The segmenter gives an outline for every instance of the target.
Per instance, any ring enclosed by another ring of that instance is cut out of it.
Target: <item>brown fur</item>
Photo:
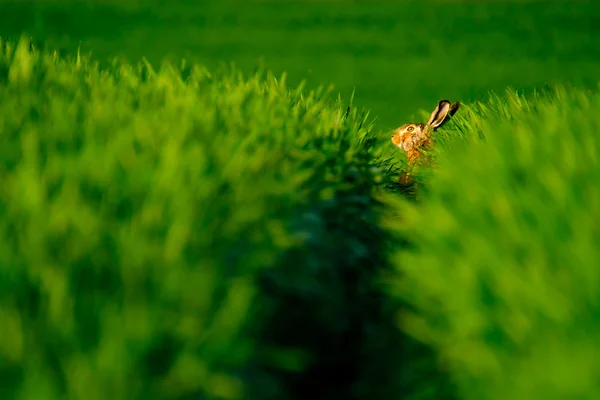
[[[405,152],[408,160],[409,167],[412,167],[418,163],[423,161],[423,151],[430,149],[433,142],[431,132],[443,125],[454,115],[460,106],[460,102],[452,103],[446,100],[441,100],[432,113],[427,124],[421,123],[408,123],[401,126],[395,130],[391,138],[393,144]]]

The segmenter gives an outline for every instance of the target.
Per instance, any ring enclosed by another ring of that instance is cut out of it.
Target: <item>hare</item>
[[[401,126],[395,130],[391,138],[393,144],[401,149],[406,153],[409,167],[413,167],[422,157],[421,151],[430,147],[432,142],[431,130],[435,130],[446,123],[456,112],[460,106],[460,102],[451,103],[447,100],[441,100],[435,108],[426,124],[420,123],[408,123]]]

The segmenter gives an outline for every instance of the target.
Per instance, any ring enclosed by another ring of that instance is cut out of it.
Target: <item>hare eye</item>
[[[413,126],[409,126],[407,129],[408,132],[411,132],[415,129],[414,128]]]

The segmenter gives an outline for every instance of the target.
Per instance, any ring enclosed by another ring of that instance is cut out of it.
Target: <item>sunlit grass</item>
[[[316,394],[328,399],[452,399],[448,378],[457,386],[460,400],[593,398],[596,392],[598,305],[600,250],[600,229],[599,96],[597,91],[543,88],[526,96],[510,90],[480,102],[465,102],[451,122],[435,133],[434,169],[420,170],[417,201],[407,201],[388,188],[403,164],[402,154],[392,146],[386,130],[374,130],[372,115],[324,88],[310,90],[261,69],[249,75],[230,68],[210,70],[188,62],[128,63],[117,60],[104,66],[78,52],[67,58],[54,52],[32,50],[25,39],[19,43],[3,41],[0,56],[0,321],[0,385],[7,398],[28,399],[183,398],[202,395],[212,399],[264,398],[303,399]],[[429,350],[408,341],[396,327],[399,302],[408,304],[398,326],[439,354],[440,365],[432,364]],[[423,122],[432,108],[413,106]],[[322,379],[323,371],[334,371],[344,379]]]
[[[600,327],[600,246],[600,118],[596,111],[600,105],[600,94],[596,91],[575,91],[558,88],[526,99],[513,91],[464,108],[455,122],[458,135],[438,141],[440,163],[435,173],[428,175],[427,186],[418,205],[403,202],[388,222],[410,246],[397,251],[396,266],[402,277],[394,287],[395,293],[414,307],[414,312],[403,314],[401,326],[415,337],[435,348],[459,388],[460,399],[595,399],[600,388],[593,372],[599,369],[600,341],[595,333]]]
[[[202,395],[217,399],[240,398],[248,389],[258,398],[276,390],[285,399],[296,389],[285,385],[285,374],[310,371],[312,359],[322,360],[322,342],[338,342],[348,327],[367,324],[376,332],[386,329],[377,315],[361,320],[377,292],[370,281],[376,269],[384,266],[378,249],[384,236],[376,224],[375,188],[386,178],[371,156],[372,126],[367,114],[346,102],[332,102],[325,89],[308,91],[287,86],[284,78],[262,71],[248,77],[233,69],[210,72],[200,66],[165,64],[156,70],[149,63],[128,64],[115,61],[110,68],[99,68],[94,61],[81,55],[66,60],[55,53],[31,50],[26,38],[18,42],[2,42],[0,54],[0,280],[0,352],[3,395],[19,399],[129,399],[138,398],[177,399]],[[372,362],[362,375],[348,375],[348,379],[364,379],[368,390],[380,390],[376,382],[388,373]],[[332,369],[348,366],[344,359],[369,344],[366,337],[330,360]],[[370,356],[381,359],[391,353],[384,348]],[[314,343],[305,340],[304,329],[310,329]],[[348,273],[358,276],[354,282],[345,281]]]

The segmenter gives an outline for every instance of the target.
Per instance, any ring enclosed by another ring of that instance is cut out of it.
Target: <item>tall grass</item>
[[[115,62],[110,69],[101,69],[87,57],[62,58],[51,52],[32,50],[26,40],[0,44],[0,272],[0,372],[3,397],[21,399],[59,399],[212,398],[348,398],[361,382],[362,398],[370,398],[398,368],[392,355],[398,342],[394,328],[378,305],[381,295],[372,278],[387,265],[380,247],[386,236],[377,223],[378,205],[373,192],[387,178],[370,156],[372,135],[368,115],[345,103],[330,101],[326,90],[309,91],[287,87],[284,80],[263,72],[245,78],[233,69],[211,73],[198,66],[166,64],[158,71],[145,62],[131,65]]]
[[[147,61],[129,65],[115,60],[108,69],[83,56],[68,58],[33,49],[26,40],[0,44],[0,380],[3,397],[19,399],[192,399],[491,399],[535,399],[594,398],[597,392],[598,316],[600,188],[598,92],[560,90],[526,97],[511,91],[482,103],[464,105],[451,123],[436,133],[435,168],[416,172],[423,183],[417,201],[407,201],[388,189],[403,158],[397,150],[390,159],[383,141],[378,142],[368,114],[320,89],[309,92],[263,70],[245,77],[233,68],[212,72],[195,65],[165,63],[156,70]],[[431,349],[440,360],[432,363]]]
[[[420,341],[427,343],[439,353],[440,360],[457,385],[461,399],[528,399],[597,399],[600,388],[598,379],[600,340],[596,333],[600,327],[600,140],[599,92],[558,90],[526,98],[510,90],[504,97],[492,96],[489,101],[465,107],[457,120],[460,136],[441,142],[440,166],[430,178],[418,205],[402,203],[390,224],[410,247],[396,251],[397,270],[403,276],[393,285],[395,294],[411,305],[413,310],[402,315],[401,326]]]

